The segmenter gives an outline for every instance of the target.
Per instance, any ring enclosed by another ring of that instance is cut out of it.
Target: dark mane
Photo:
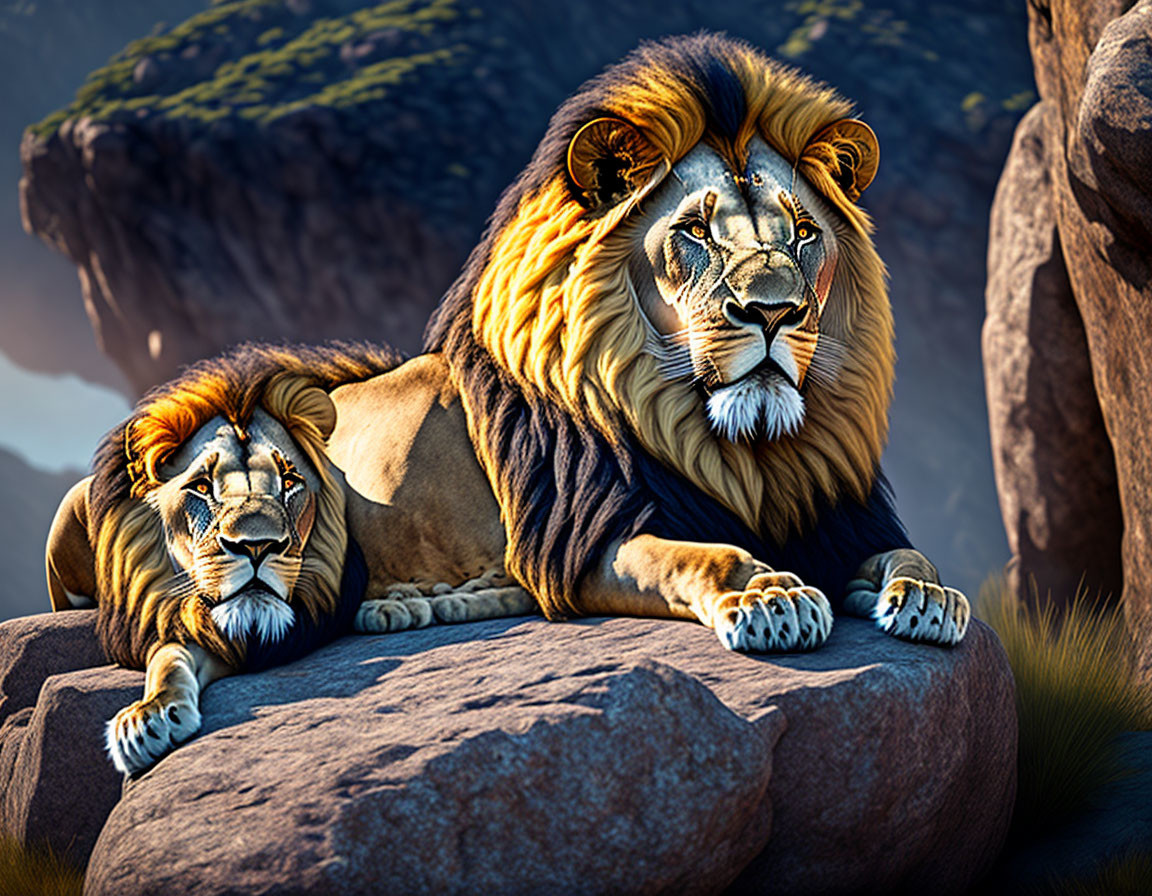
[[[781,541],[752,528],[723,504],[647,453],[630,431],[606,434],[581,417],[580,408],[561,407],[502,368],[473,332],[472,300],[502,232],[514,222],[522,203],[562,176],[576,202],[580,192],[567,173],[567,150],[574,135],[586,123],[601,116],[628,116],[620,97],[634,85],[676,85],[675,95],[692,97],[707,123],[706,139],[731,143],[747,114],[745,93],[736,72],[736,56],[751,57],[814,92],[824,88],[780,67],[744,43],[718,34],[704,33],[645,44],[589,82],[559,108],[526,169],[503,194],[483,238],[429,323],[425,336],[425,350],[443,352],[469,408],[477,450],[486,460],[508,533],[507,569],[534,594],[549,619],[577,614],[575,596],[581,578],[618,543],[643,532],[671,539],[721,541],[741,547],[777,568],[789,569],[830,595],[840,595],[861,559],[882,550],[911,545],[894,511],[891,489],[878,469],[865,471],[869,486],[860,498],[815,499],[812,519]]]

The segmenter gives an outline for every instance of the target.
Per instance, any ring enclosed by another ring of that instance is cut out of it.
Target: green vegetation
[[[1026,110],[1037,102],[1037,97],[1034,91],[1030,90],[1025,90],[1016,93],[1006,98],[1001,102],[1001,106],[1005,111],[1014,112],[1021,112]]]
[[[812,49],[814,30],[818,39],[830,19],[853,20],[863,11],[863,0],[794,0],[786,5],[787,10],[803,17],[802,24],[796,28],[777,50],[782,56],[793,58],[800,56]]]
[[[83,872],[49,849],[33,850],[25,848],[12,838],[4,837],[0,839],[0,896],[79,896],[83,888]]]
[[[417,41],[434,37],[441,26],[458,18],[457,0],[396,0],[321,18],[294,15],[275,0],[223,0],[166,33],[135,40],[105,66],[90,75],[72,103],[29,129],[46,137],[67,118],[90,117],[106,120],[121,114],[154,114],[209,122],[232,114],[264,123],[307,105],[341,107],[376,100],[424,67],[453,63],[467,48],[461,44],[431,45],[412,53],[412,44],[383,60],[376,55],[362,64],[342,58],[341,48],[381,33],[406,34]]]
[[[1015,677],[1019,726],[1018,791],[1012,830],[1019,836],[1045,830],[1083,809],[1095,792],[1125,776],[1125,769],[1116,737],[1128,730],[1152,728],[1152,698],[1136,683],[1131,646],[1120,609],[1096,605],[1080,594],[1059,616],[1050,603],[1040,610],[1023,605],[1001,579],[986,583],[977,600],[976,613],[996,630],[1004,646]]]

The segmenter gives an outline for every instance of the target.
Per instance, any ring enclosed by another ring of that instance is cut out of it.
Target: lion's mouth
[[[266,596],[271,598],[282,599],[272,588],[258,578],[254,577],[238,588],[231,590],[226,593],[208,594],[201,594],[202,602],[212,609],[241,598]]]
[[[737,386],[746,387],[759,385],[768,388],[786,385],[799,391],[799,386],[788,372],[772,356],[766,356],[763,360],[750,370],[729,381],[717,377],[710,379],[701,377],[698,382],[706,397],[721,390]]]
[[[763,382],[770,382],[774,380],[781,379],[795,389],[799,389],[799,385],[795,381],[790,373],[769,355],[756,367],[744,377],[756,377]]]

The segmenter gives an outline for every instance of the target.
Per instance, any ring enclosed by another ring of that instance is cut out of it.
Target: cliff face
[[[416,0],[374,6],[342,0],[238,0],[218,5],[165,34],[137,42],[88,81],[74,104],[29,130],[21,147],[25,170],[21,191],[25,223],[77,263],[90,315],[101,344],[139,391],[173,374],[179,366],[241,339],[355,337],[385,340],[412,351],[432,308],[474,245],[499,193],[525,164],[552,111],[580,82],[648,37],[707,28],[723,30],[792,60],[850,95],[879,134],[885,158],[864,203],[877,219],[879,248],[890,268],[901,359],[887,464],[909,529],[951,581],[970,590],[1005,557],[993,497],[978,353],[986,211],[1015,120],[1032,99],[1024,42],[1024,12],[1008,0],[934,4],[932,18],[916,2],[795,4],[770,17],[751,2],[545,4]]]
[[[0,147],[0,175],[5,186],[0,194],[0,268],[5,272],[0,287],[0,351],[24,368],[40,371],[68,372],[124,390],[125,384],[118,371],[95,347],[76,285],[74,267],[30,238],[22,230],[15,186],[22,172],[18,149],[24,127],[70,101],[84,77],[135,37],[149,32],[159,21],[178,22],[204,8],[208,0],[39,0],[0,4]]]
[[[1020,566],[1022,591],[1033,576],[1042,587],[1073,582],[1084,574],[1089,589],[1118,593],[1122,576],[1125,611],[1140,646],[1144,669],[1152,675],[1152,461],[1147,448],[1148,421],[1152,419],[1152,349],[1146,331],[1152,270],[1152,2],[1054,0],[1030,4],[1030,40],[1041,102],[1022,124],[999,190],[993,216],[1004,243],[1036,248],[1016,254],[990,255],[986,357],[994,447],[1006,525]],[[1022,204],[1037,211],[1020,215]]]

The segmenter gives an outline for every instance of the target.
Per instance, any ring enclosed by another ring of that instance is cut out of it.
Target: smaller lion
[[[197,363],[180,377],[143,397],[130,418],[107,435],[96,454],[93,474],[74,486],[62,501],[50,531],[45,559],[52,608],[98,607],[97,633],[110,660],[147,671],[144,697],[123,709],[108,723],[105,745],[119,771],[136,774],[200,729],[199,692],[211,682],[230,674],[288,662],[352,629],[376,565],[369,565],[346,523],[346,477],[329,459],[327,441],[338,419],[330,393],[341,385],[367,380],[398,366],[398,356],[363,344],[314,348],[247,345],[213,360]],[[501,588],[501,570],[491,568],[458,590],[436,582],[375,582],[374,612],[393,629],[532,611],[534,606],[520,589]],[[385,536],[385,527],[368,527],[358,535],[374,558],[387,554],[371,541]]]

